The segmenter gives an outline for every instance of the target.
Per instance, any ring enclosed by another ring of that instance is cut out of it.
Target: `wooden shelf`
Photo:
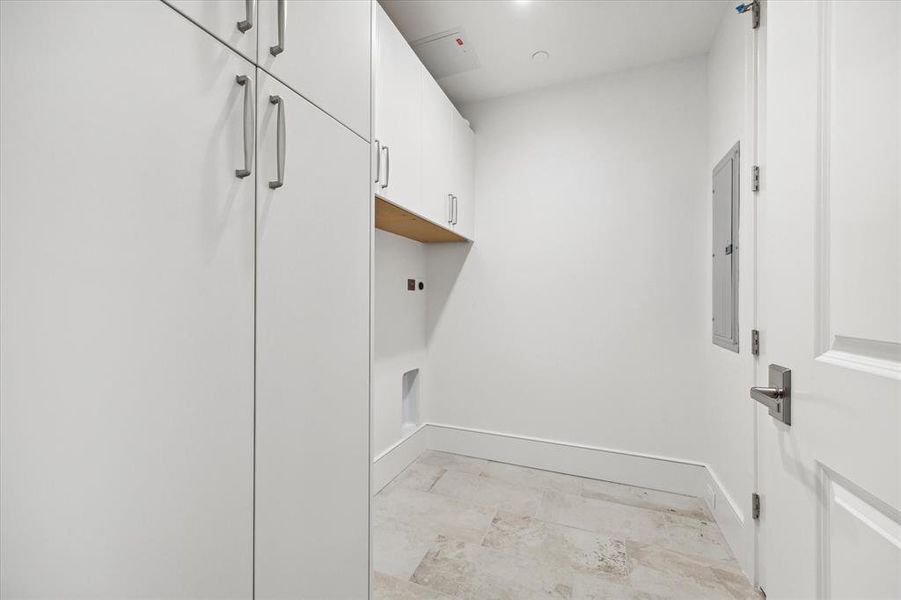
[[[427,243],[467,242],[467,239],[428,220],[418,216],[375,195],[375,227],[379,229],[417,241]]]

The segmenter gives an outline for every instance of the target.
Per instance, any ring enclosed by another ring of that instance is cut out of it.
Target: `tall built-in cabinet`
[[[371,201],[369,95],[372,4],[367,2],[143,2],[0,2],[0,382],[0,597],[367,598],[368,590],[369,289]],[[283,52],[270,54],[282,28]]]
[[[369,145],[267,74],[260,72],[258,84],[257,260],[256,511],[256,598],[365,598],[368,584],[369,328],[370,211],[369,206]]]
[[[385,211],[385,229],[423,241],[472,241],[474,235],[473,160],[474,147],[472,130],[416,55],[384,10],[379,5],[376,12],[376,48],[374,141],[377,154],[373,193],[391,204]],[[416,236],[428,230],[421,225],[432,225],[436,234],[426,234],[424,238]],[[377,203],[376,226],[380,225],[380,211]],[[408,212],[406,218],[395,209]]]

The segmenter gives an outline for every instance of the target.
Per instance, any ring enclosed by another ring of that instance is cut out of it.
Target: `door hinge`
[[[760,352],[760,334],[758,329],[752,329],[751,334],[751,354],[754,356],[759,356]]]
[[[751,499],[752,503],[751,513],[754,520],[759,520],[761,508],[760,497],[758,493],[754,492]]]
[[[752,0],[736,6],[737,13],[742,14],[749,11],[752,11],[752,28],[755,29],[759,28],[760,22],[760,11],[761,9],[759,0]]]
[[[758,192],[760,188],[760,170],[759,166],[755,165],[752,167],[751,184],[751,190],[754,192]]]

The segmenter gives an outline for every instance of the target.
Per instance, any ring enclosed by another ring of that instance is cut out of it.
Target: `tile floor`
[[[700,499],[428,450],[376,496],[373,503],[374,596],[376,600],[462,599],[483,600],[526,600],[534,598],[608,599],[710,598],[761,599],[744,577],[719,530]]]

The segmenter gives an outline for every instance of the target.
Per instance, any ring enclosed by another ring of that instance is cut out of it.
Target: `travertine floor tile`
[[[446,471],[431,489],[435,493],[442,494],[475,504],[528,516],[534,515],[541,500],[542,492],[533,488],[514,485],[482,475],[475,475],[468,473],[456,471]]]
[[[503,552],[530,557],[553,568],[587,574],[604,574],[626,578],[629,572],[629,564],[624,541],[605,535],[543,521],[534,518],[508,513],[498,513],[483,541],[483,545]]]
[[[729,565],[719,565],[712,568],[716,577],[735,600],[764,600],[764,596],[750,585],[747,579],[738,567],[734,562]]]
[[[728,545],[716,524],[711,520],[693,518],[668,514],[665,516],[667,537],[660,542],[660,546],[671,550],[713,561],[733,562],[734,558]]]
[[[495,462],[488,462],[482,473],[494,479],[509,483],[543,490],[548,489],[562,493],[579,494],[582,488],[582,478],[554,472]]]
[[[412,582],[387,575],[376,570],[373,576],[373,596],[381,600],[449,600],[453,597],[441,594],[432,589],[421,586]]]
[[[373,560],[377,571],[374,590],[375,600],[466,599],[474,600],[552,598],[602,599],[698,599],[757,600],[761,598],[741,572],[715,522],[711,520],[702,501],[694,498],[432,451],[425,453],[373,499]]]
[[[577,574],[574,578],[572,600],[671,600],[674,596],[663,596],[633,587],[629,582],[610,578],[581,575]]]
[[[571,598],[573,574],[547,567],[539,560],[502,552],[482,546],[459,541],[441,540],[425,557],[410,580],[445,594],[469,600],[526,600],[536,598]]]
[[[417,461],[411,464],[400,474],[386,486],[386,489],[394,487],[403,487],[416,490],[425,491],[429,491],[435,483],[445,472],[444,468],[423,463]]]
[[[388,575],[404,579],[409,579],[427,552],[435,544],[439,534],[403,521],[380,514],[372,520],[372,553],[373,569]]]
[[[583,479],[581,494],[586,497],[620,503],[699,519],[706,519],[710,518],[703,501],[698,498],[643,488],[597,480]]]
[[[635,589],[658,595],[680,598],[732,598],[730,592],[722,583],[710,564],[700,559],[662,548],[656,545],[647,545],[627,541],[627,550],[631,564],[630,585]]]
[[[665,515],[661,512],[617,503],[548,491],[544,493],[537,517],[542,520],[605,534],[622,539],[633,539],[649,543],[658,543],[667,540],[667,535]]]
[[[373,521],[393,519],[417,528],[424,533],[439,534],[455,539],[479,543],[490,525],[495,512],[493,509],[466,503],[444,495],[399,487],[386,489],[374,498],[372,510]]]
[[[489,461],[485,460],[431,450],[427,450],[417,459],[417,463],[440,467],[452,471],[461,471],[477,475],[487,468]]]

